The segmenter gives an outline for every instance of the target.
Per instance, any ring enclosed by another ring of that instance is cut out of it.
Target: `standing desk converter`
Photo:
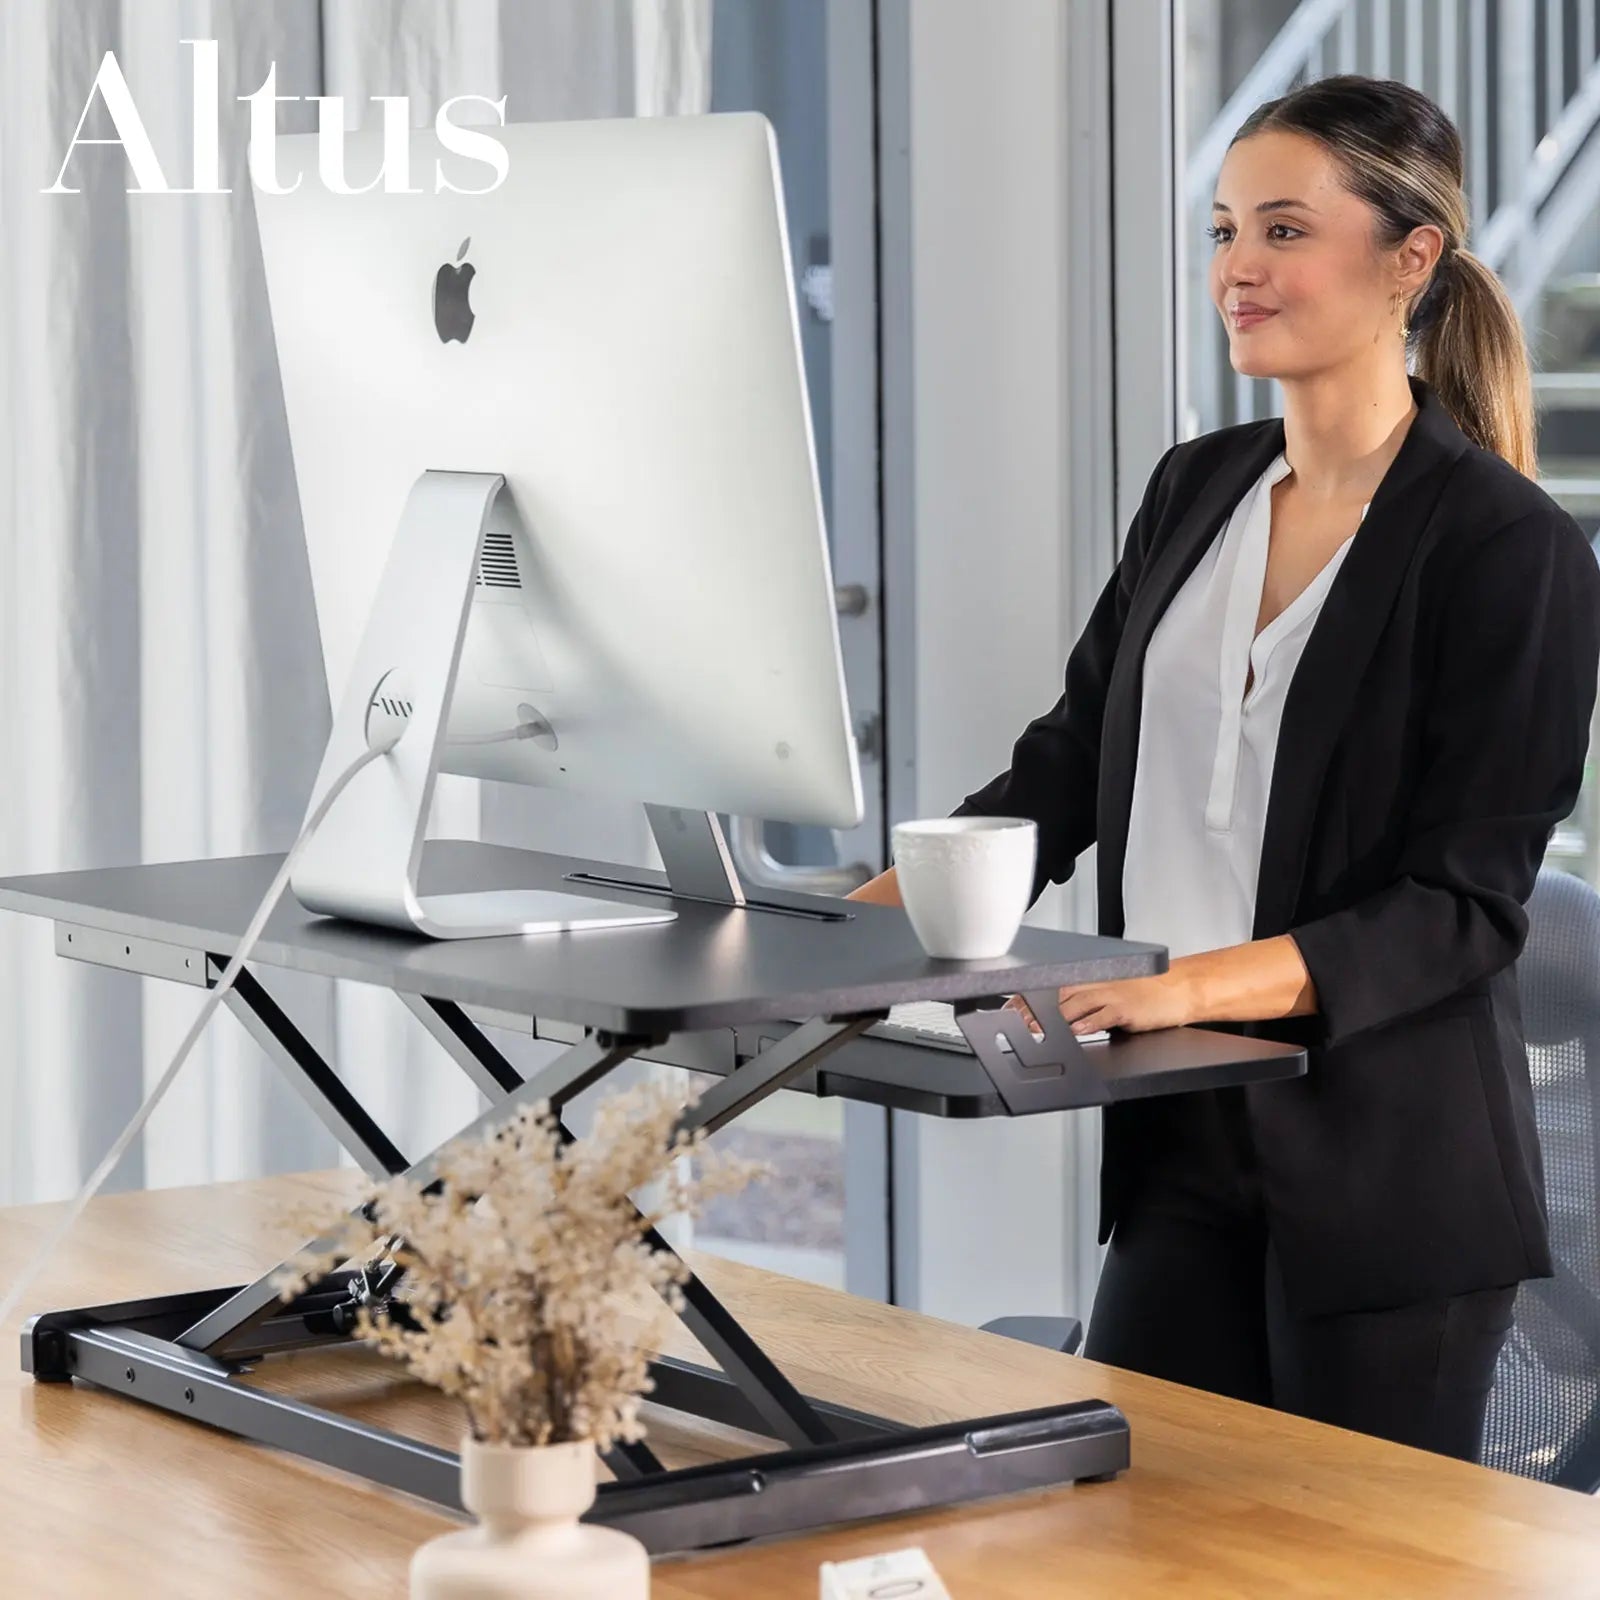
[[[559,1119],[573,1098],[631,1058],[670,1062],[717,1076],[682,1124],[713,1133],[782,1087],[948,1117],[1027,1115],[1302,1075],[1302,1048],[1200,1028],[1175,1028],[1080,1044],[1054,1003],[1059,986],[1159,973],[1167,960],[1160,945],[1024,927],[1005,957],[971,962],[927,958],[901,909],[770,890],[757,909],[673,897],[674,922],[518,938],[442,942],[310,914],[286,895],[263,931],[253,963],[390,988],[491,1103],[472,1130],[488,1129],[519,1105],[545,1099]],[[781,1449],[739,1461],[667,1471],[646,1443],[617,1445],[591,1518],[626,1528],[660,1553],[1117,1473],[1130,1463],[1127,1421],[1098,1400],[917,1430],[801,1394],[700,1280],[690,1275],[681,1317],[721,1370],[667,1358],[654,1363],[652,1401],[776,1440]],[[357,1306],[386,1304],[396,1285],[393,1267],[334,1271],[285,1304],[272,1286],[276,1263],[251,1285],[36,1315],[23,1331],[23,1365],[39,1382],[80,1380],[459,1509],[456,1455],[249,1384],[248,1373],[268,1355],[348,1340]],[[54,920],[58,955],[196,987],[214,986],[282,859],[258,856],[0,879],[0,907]],[[401,1153],[247,967],[224,1001],[344,1147],[373,1177],[433,1178],[436,1153]],[[660,905],[666,875],[592,860],[449,840],[425,847],[422,893],[544,886]],[[949,1001],[975,1053],[970,1056],[864,1035],[893,1005],[910,1000]],[[477,1026],[483,1016],[522,1021],[567,1049],[527,1080]],[[1028,995],[1045,1031],[1036,1039],[1018,1013],[993,1009],[1010,992]]]

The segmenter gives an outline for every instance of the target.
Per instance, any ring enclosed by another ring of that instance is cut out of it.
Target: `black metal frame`
[[[645,1444],[622,1445],[606,1454],[618,1481],[602,1486],[590,1519],[625,1528],[658,1554],[1115,1474],[1129,1465],[1128,1424],[1112,1406],[1091,1402],[918,1430],[802,1395],[704,1282],[689,1274],[680,1316],[722,1371],[666,1358],[651,1364],[657,1404],[773,1438],[786,1447],[774,1454],[668,1472]],[[22,1331],[22,1366],[39,1381],[81,1381],[459,1510],[457,1455],[254,1386],[246,1375],[264,1356],[349,1341],[358,1304],[393,1290],[392,1276],[375,1285],[364,1272],[332,1271],[285,1304],[274,1287],[277,1268],[248,1285],[37,1315]],[[485,1131],[521,1105],[545,1099],[558,1118],[573,1098],[659,1039],[591,1032],[526,1081],[457,1005],[401,996],[492,1104],[465,1132]],[[431,1181],[439,1152],[409,1163],[251,973],[243,971],[226,1002],[331,1130],[369,1173]],[[1106,1091],[1063,1022],[1037,1041],[1016,1012],[974,1014],[977,1001],[957,1005],[962,1027],[1009,1109],[1019,1111],[1104,1100]],[[684,1117],[683,1130],[715,1132],[859,1036],[883,1015],[882,1011],[807,1021],[712,1085]],[[204,980],[214,984],[226,962],[207,955]],[[1011,1057],[996,1045],[997,1028],[1012,1041]],[[150,976],[173,976],[152,959]]]
[[[1110,1098],[1108,1087],[1093,1067],[1061,1011],[1058,990],[1027,992],[1022,997],[1040,1024],[1042,1032],[1036,1037],[1020,1013],[1011,1009],[986,1010],[981,999],[954,1002],[957,1023],[995,1087],[1008,1114],[1015,1115],[1105,1104]],[[1003,1035],[1011,1047],[1009,1052],[1000,1048],[998,1038]]]

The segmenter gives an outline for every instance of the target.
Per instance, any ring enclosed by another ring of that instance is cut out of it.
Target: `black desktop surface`
[[[764,889],[762,898],[846,916],[827,921],[678,900],[673,923],[505,938],[443,941],[308,913],[287,893],[264,931],[253,958],[273,966],[367,982],[447,1001],[525,1012],[625,1034],[696,1031],[758,1020],[867,1011],[910,1000],[955,999],[1159,972],[1166,966],[1161,946],[1023,927],[1007,956],[979,962],[933,960],[924,954],[902,909]],[[231,956],[282,858],[265,855],[80,871],[0,880],[0,907]],[[438,841],[426,846],[419,886],[422,894],[541,887],[660,907],[663,895],[569,881],[570,872],[629,875],[665,888],[665,874],[608,863],[461,841]]]
[[[442,941],[308,913],[287,893],[267,925],[252,959],[263,965],[375,984],[407,994],[527,1017],[539,1037],[575,1039],[585,1027],[666,1040],[650,1057],[726,1073],[795,1027],[794,1018],[882,1011],[905,1000],[957,1000],[1156,973],[1167,965],[1161,946],[1024,926],[1007,955],[988,961],[936,960],[924,954],[902,909],[764,888],[759,897],[827,919],[677,900],[673,923],[506,938]],[[61,924],[226,958],[232,954],[282,858],[266,855],[41,874],[0,880],[0,908],[52,918]],[[1291,1046],[1196,1027],[1126,1035],[1083,1047],[1117,1100],[1293,1076],[1305,1071],[1305,1052]],[[791,1087],[944,1116],[981,1117],[1005,1112],[988,1075],[976,1057],[869,1036],[854,1039]],[[662,906],[661,893],[573,881],[572,873],[627,877],[665,889],[665,874],[605,862],[461,841],[436,841],[424,848],[421,893],[540,887]],[[102,942],[95,958],[113,966],[119,953]]]

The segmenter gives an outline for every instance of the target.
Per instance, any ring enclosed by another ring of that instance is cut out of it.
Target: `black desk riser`
[[[1303,1049],[1194,1027],[1079,1043],[1053,1004],[1060,986],[1164,971],[1161,946],[1025,927],[997,961],[961,962],[928,959],[900,909],[766,890],[767,909],[741,909],[674,897],[677,919],[668,924],[505,939],[441,942],[311,915],[286,896],[252,954],[257,964],[390,987],[491,1102],[474,1128],[494,1126],[515,1106],[545,1098],[556,1112],[631,1057],[667,1062],[718,1075],[684,1120],[714,1132],[782,1087],[948,1117],[1036,1114],[1132,1098],[1291,1077],[1306,1070]],[[667,1358],[654,1363],[654,1402],[776,1439],[777,1454],[668,1472],[645,1444],[618,1446],[591,1517],[632,1531],[658,1553],[1118,1473],[1129,1464],[1129,1428],[1118,1411],[1100,1401],[914,1430],[801,1395],[699,1278],[689,1278],[683,1320],[721,1371]],[[285,1305],[271,1286],[276,1267],[250,1285],[36,1315],[23,1331],[23,1364],[39,1381],[81,1380],[459,1509],[457,1456],[253,1386],[244,1378],[264,1356],[347,1340],[356,1306],[387,1299],[393,1277],[337,1271]],[[0,908],[53,919],[61,956],[200,987],[215,984],[282,858],[259,856],[0,879]],[[225,1001],[352,1156],[372,1175],[432,1178],[434,1153],[415,1161],[400,1152],[249,969]],[[666,876],[604,862],[443,840],[424,851],[422,893],[547,886],[660,905]],[[916,999],[952,1002],[973,1056],[862,1035],[895,1004]],[[534,1035],[567,1043],[562,1055],[526,1081],[479,1028],[473,1013],[525,1019]],[[1036,1040],[1017,1014],[992,1008],[1012,991],[1037,998],[1045,1036]]]

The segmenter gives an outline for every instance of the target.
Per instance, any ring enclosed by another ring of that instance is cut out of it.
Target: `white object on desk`
[[[872,1036],[913,1038],[915,1042],[947,1048],[970,1055],[971,1047],[956,1021],[953,1005],[937,1001],[914,1001],[892,1006],[884,1022],[874,1025],[867,1033]],[[1078,1034],[1079,1043],[1102,1041],[1110,1037],[1107,1029]],[[1010,1046],[1002,1034],[1001,1050],[1010,1051]]]
[[[820,1570],[820,1600],[952,1600],[948,1592],[921,1547],[841,1563],[822,1563]]]
[[[926,954],[941,959],[991,959],[1004,955],[1011,947],[1030,902],[1037,850],[1037,825],[1032,819],[968,815],[901,822],[891,832],[899,892],[909,921]]]

